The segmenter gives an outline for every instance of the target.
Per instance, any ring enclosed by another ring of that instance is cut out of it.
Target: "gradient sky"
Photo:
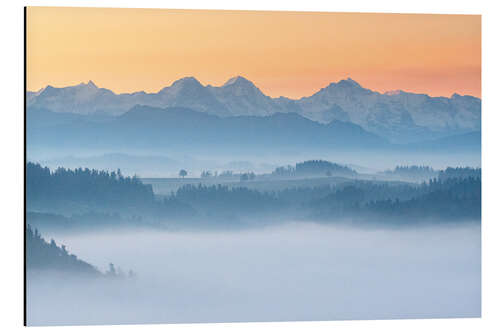
[[[241,75],[252,81],[265,93],[273,97],[284,96],[295,98],[310,95],[331,82],[350,77],[365,87],[382,92],[398,89],[407,91],[427,93],[433,96],[449,96],[455,92],[481,97],[481,17],[477,15],[427,15],[289,12],[225,11],[89,8],[29,7],[27,11],[27,90],[37,90],[49,84],[57,87],[77,84],[91,80],[99,86],[111,89],[117,93],[139,91],[155,92],[182,77],[194,76],[204,84],[221,85],[232,76]]]

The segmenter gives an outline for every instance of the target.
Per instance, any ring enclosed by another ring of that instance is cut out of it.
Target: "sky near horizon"
[[[183,77],[194,76],[203,84],[221,85],[231,77],[241,75],[255,83],[264,93],[273,97],[285,96],[295,98],[311,95],[328,84],[349,77],[367,88],[381,92],[399,89],[436,96],[449,96],[456,93],[481,97],[481,17],[477,15],[386,14],[297,12],[139,9],[50,7],[27,7],[27,89],[34,92],[48,85],[59,87],[73,85],[91,80],[98,86],[110,89],[117,93],[140,91],[155,92]]]

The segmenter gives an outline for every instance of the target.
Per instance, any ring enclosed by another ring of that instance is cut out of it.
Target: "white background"
[[[497,194],[499,190],[499,155],[500,109],[499,104],[500,18],[498,1],[420,0],[416,1],[386,0],[351,0],[347,1],[295,0],[249,0],[240,2],[219,0],[204,1],[198,0],[153,1],[145,0],[88,1],[67,0],[63,1],[14,1],[2,3],[1,16],[0,63],[2,67],[0,74],[1,97],[0,110],[0,191],[1,195],[0,244],[0,325],[2,332],[16,332],[22,330],[38,332],[84,332],[91,329],[98,332],[162,332],[166,330],[170,332],[303,332],[392,332],[500,332],[500,265],[499,202]],[[483,244],[483,317],[479,319],[409,320],[367,321],[307,322],[225,324],[162,325],[22,328],[23,310],[23,166],[23,9],[24,5],[135,7],[170,8],[327,11],[416,13],[482,14],[483,60],[482,64],[483,132]]]

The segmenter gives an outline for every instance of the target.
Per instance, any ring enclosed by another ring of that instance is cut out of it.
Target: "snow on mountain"
[[[33,95],[27,101],[29,107],[32,106],[49,109],[55,112],[67,112],[85,114],[103,110],[111,113],[115,113],[119,110],[123,103],[120,101],[119,97],[110,90],[102,88],[98,88],[91,80],[87,84],[83,83],[73,86],[58,88],[49,85]]]
[[[439,136],[479,130],[481,122],[481,101],[477,97],[454,95],[450,98],[440,97],[433,97],[423,94],[417,94],[400,91],[396,93],[383,94],[364,88],[352,79],[347,79],[329,85],[311,96],[296,101],[305,116],[316,121],[324,121],[325,113],[329,112],[331,107],[338,107],[349,116],[350,121],[360,125],[367,130],[394,140],[411,141],[424,135]]]
[[[284,97],[274,98],[267,96],[249,80],[240,76],[229,79],[223,86],[203,86],[195,77],[186,77],[179,80],[155,93],[138,92],[129,94],[116,94],[110,90],[97,87],[92,81],[73,86],[58,88],[49,86],[37,92],[27,92],[27,102],[29,107],[43,108],[57,112],[68,112],[84,114],[93,113],[98,111],[113,114],[122,114],[136,105],[145,105],[155,107],[183,107],[223,117],[238,116],[266,116],[278,113],[296,113],[315,121],[326,124],[334,120],[348,121],[358,125],[369,131],[389,139],[394,142],[412,142],[425,137],[429,139],[480,130],[481,126],[481,100],[474,97],[455,94],[450,98],[442,97],[431,97],[425,94],[410,93],[399,90],[391,92],[381,93],[365,88],[351,78],[332,83],[310,96],[296,100]]]
[[[237,76],[230,79],[221,87],[208,86],[208,89],[215,95],[217,99],[222,102],[233,116],[244,115],[264,116],[272,114],[283,110],[270,97],[265,95],[250,81],[240,76]]]
[[[204,86],[196,79],[193,77],[185,77],[174,82],[171,86],[163,88],[154,97],[152,96],[151,101],[142,104],[147,105],[161,107],[185,107],[195,110],[223,116],[228,113],[226,106],[222,103]]]

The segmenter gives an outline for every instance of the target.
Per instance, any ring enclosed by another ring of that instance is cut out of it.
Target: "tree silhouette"
[[[89,276],[101,276],[101,273],[93,266],[86,262],[79,259],[73,254],[69,253],[64,245],[58,246],[54,240],[48,242],[44,239],[36,228],[34,230],[29,224],[26,229],[26,244],[25,253],[26,257],[27,271],[30,272],[33,270],[57,270],[63,272],[69,272],[88,275]]]
[[[187,171],[183,169],[182,168],[179,172],[179,176],[183,178],[187,175]]]
[[[107,206],[149,204],[154,202],[154,195],[151,184],[143,184],[137,176],[131,177],[123,177],[120,170],[111,172],[78,168],[73,170],[62,168],[58,168],[54,171],[42,167],[38,164],[28,162],[26,168],[26,193],[28,202],[40,201],[45,202],[63,201],[84,202],[87,204],[101,205],[103,204]]]
[[[109,263],[109,270],[105,273],[109,276],[114,277],[118,274],[117,273],[116,271],[113,263]]]

